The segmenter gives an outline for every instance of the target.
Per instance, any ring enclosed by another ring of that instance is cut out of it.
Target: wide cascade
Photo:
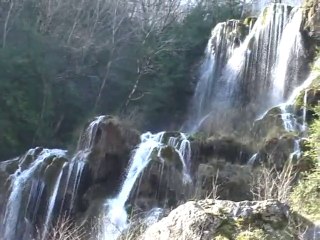
[[[238,115],[245,115],[244,121],[252,121],[265,110],[284,101],[293,89],[300,84],[307,71],[306,62],[304,58],[304,44],[301,37],[300,28],[302,20],[302,11],[298,8],[293,8],[285,4],[274,3],[264,9],[252,28],[250,26],[255,19],[248,19],[246,24],[238,25],[237,29],[229,32],[232,41],[222,44],[224,38],[220,37],[219,24],[214,30],[208,45],[203,63],[200,76],[187,125],[188,130],[196,130],[204,128],[208,131],[214,131],[221,128],[219,121],[228,126],[230,132],[238,128]],[[244,41],[240,41],[241,37],[235,35],[233,31],[249,32]],[[221,49],[215,46],[229,46]],[[206,122],[210,122],[211,126],[207,126]]]

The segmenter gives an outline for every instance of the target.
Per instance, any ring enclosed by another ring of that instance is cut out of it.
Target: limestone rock
[[[308,33],[308,35],[317,41],[320,42],[320,1],[318,0],[305,0],[303,5],[304,13],[304,28]]]
[[[166,217],[149,227],[138,239],[142,240],[146,240],[150,239],[157,240],[169,239],[180,240],[235,239],[243,239],[240,237],[258,233],[260,237],[268,237],[268,239],[298,239],[294,229],[289,228],[289,220],[292,216],[287,205],[274,200],[252,202],[248,201],[238,202],[208,199],[200,201],[191,201],[184,204],[175,209]],[[250,239],[260,239],[258,238],[247,238]]]

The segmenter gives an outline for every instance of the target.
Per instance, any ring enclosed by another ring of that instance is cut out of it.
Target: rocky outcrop
[[[194,194],[197,199],[203,199],[209,197],[215,197],[219,196],[219,199],[226,199],[230,200],[237,201],[252,199],[252,195],[250,189],[250,184],[252,176],[252,167],[247,165],[233,164],[227,163],[223,161],[214,164],[213,163],[207,164],[200,164],[197,171],[195,175],[195,194]]]
[[[94,132],[94,136],[90,136],[94,144],[91,148],[87,160],[93,180],[98,182],[105,181],[107,177],[109,179],[116,178],[121,175],[128,163],[130,157],[130,153],[140,141],[140,133],[136,130],[120,121],[118,118],[110,116],[104,116],[97,124],[96,129]]]
[[[174,210],[166,217],[146,229],[146,231],[136,239],[145,240],[150,239],[157,240],[168,239],[183,240],[202,240],[209,239],[223,240],[233,239],[237,240],[248,239],[260,240],[261,239],[298,239],[299,232],[295,225],[298,218],[290,211],[288,206],[279,202],[274,200],[251,202],[247,201],[241,202],[237,202],[207,199],[200,201],[192,201],[180,206]],[[302,219],[299,224],[303,225]]]
[[[89,123],[80,140],[79,154],[84,156],[83,160],[85,165],[81,178],[81,183],[79,187],[77,211],[81,216],[85,218],[97,216],[103,207],[104,202],[106,198],[112,198],[117,192],[123,178],[123,174],[128,166],[131,155],[131,151],[140,143],[140,133],[136,130],[116,117],[110,116],[101,116]],[[73,158],[77,161],[77,156]]]
[[[224,160],[225,162],[242,164],[246,164],[247,161],[252,153],[252,149],[245,144],[232,137],[210,137],[203,141],[195,139],[192,143],[192,149],[193,157],[195,158],[192,162],[196,166],[200,163],[206,163],[214,161]]]
[[[264,146],[266,140],[269,139],[281,137],[281,135],[286,133],[286,131],[284,127],[284,123],[281,116],[282,113],[280,108],[278,107],[274,107],[269,110],[261,117],[253,122],[253,125],[250,131],[252,138],[253,144],[256,149],[256,150]]]
[[[308,34],[308,35],[319,43],[320,43],[320,1],[318,0],[305,0],[303,5],[304,15],[304,29]]]

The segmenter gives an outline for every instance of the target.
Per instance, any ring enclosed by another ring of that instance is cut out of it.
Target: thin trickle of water
[[[55,184],[54,189],[49,199],[49,203],[48,207],[46,211],[46,215],[45,219],[44,228],[42,235],[42,240],[46,240],[47,238],[48,232],[50,228],[50,225],[52,220],[52,216],[55,205],[58,192],[60,185],[61,178],[63,173],[63,169],[65,168],[67,164],[65,163],[56,180]]]
[[[31,210],[32,208],[32,216],[31,218],[32,222],[35,222],[40,205],[41,198],[45,187],[45,185],[44,183],[37,180],[33,180],[27,205]]]
[[[258,153],[256,153],[248,160],[247,164],[251,166],[253,166],[255,163],[257,159],[258,155]]]

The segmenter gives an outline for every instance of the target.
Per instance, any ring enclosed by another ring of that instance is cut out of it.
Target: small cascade
[[[300,139],[295,139],[294,143],[294,147],[293,151],[290,155],[289,160],[292,161],[296,159],[298,159],[302,156],[302,152],[300,146]]]
[[[190,143],[187,139],[186,135],[179,133],[179,136],[166,136],[169,134],[165,132],[154,134],[148,132],[141,135],[141,142],[134,152],[130,161],[131,162],[125,179],[121,187],[118,195],[113,199],[107,200],[106,205],[108,208],[106,216],[105,228],[103,230],[104,239],[116,239],[119,235],[127,226],[127,211],[126,213],[125,205],[129,198],[136,183],[138,178],[142,173],[149,163],[154,157],[161,159],[161,161],[165,161],[161,154],[163,149],[168,146],[174,148],[180,158],[183,168],[184,176],[189,176],[188,171],[186,166],[188,165],[191,157]]]
[[[169,137],[169,139],[166,145],[173,147],[182,160],[184,176],[186,181],[189,181],[190,179],[189,175],[191,160],[191,146],[190,142],[187,138],[187,136],[183,133],[179,133],[179,135],[178,137],[174,136]]]
[[[294,114],[293,114],[287,109],[291,108],[285,104],[280,104],[279,107],[281,111],[281,118],[283,122],[284,127],[287,132],[293,132],[297,130],[299,126],[295,117]]]
[[[312,83],[319,75],[319,74],[315,72],[310,74],[310,75],[300,86],[296,87],[286,102],[278,106],[281,110],[282,114],[281,115],[284,125],[285,129],[289,132],[296,131],[300,131],[304,132],[306,129],[307,125],[306,121],[307,109],[307,104],[308,88]],[[299,124],[293,112],[293,106],[297,98],[304,90],[303,105],[303,109],[302,124]]]
[[[95,117],[93,121],[89,123],[88,127],[83,132],[80,137],[78,141],[77,152],[81,151],[82,152],[90,150],[93,146],[94,144],[94,140],[97,134],[99,124],[105,120],[106,118],[107,117],[103,115],[101,116]],[[76,154],[79,155],[79,153]]]
[[[52,161],[49,159],[57,158],[61,158],[65,156],[66,152],[62,150],[56,149],[44,149],[39,153],[36,152],[40,149],[30,149],[24,157],[21,158],[18,170],[11,176],[11,185],[10,194],[7,202],[6,209],[3,220],[3,231],[2,235],[4,240],[20,239],[22,237],[16,234],[16,230],[12,229],[19,226],[22,227],[21,222],[25,218],[20,216],[27,216],[28,214],[27,210],[32,211],[39,210],[39,205],[41,196],[43,192],[43,185],[38,181],[33,180],[39,172],[43,166],[46,161]],[[30,182],[32,185],[30,189],[37,191],[37,196],[35,197],[33,192],[26,193],[29,188]],[[25,205],[24,195],[29,194],[27,205]],[[40,212],[32,212],[32,214],[34,217]],[[34,197],[36,201],[34,204],[30,200]],[[30,206],[32,203],[35,208],[33,210]],[[35,159],[31,159],[35,156]]]

